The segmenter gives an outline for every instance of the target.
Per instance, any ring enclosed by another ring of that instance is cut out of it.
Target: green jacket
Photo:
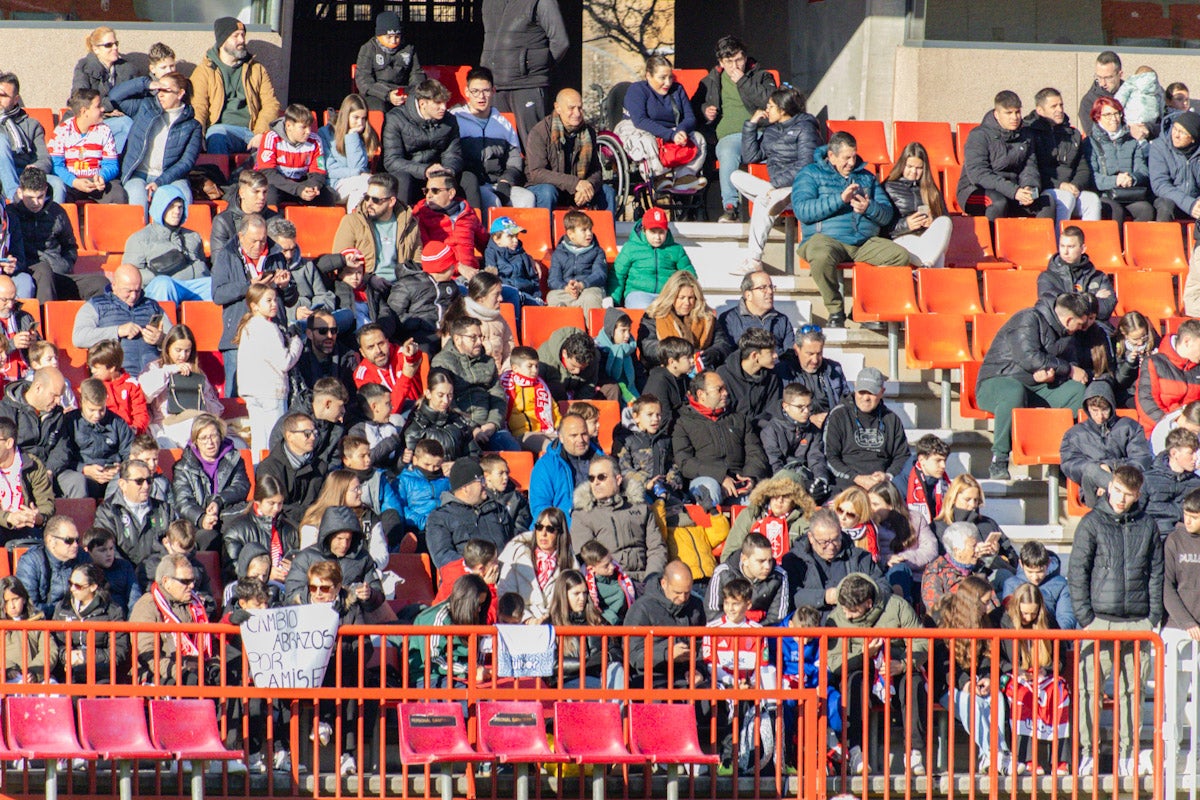
[[[895,594],[888,594],[881,603],[877,596],[875,604],[864,619],[851,622],[847,619],[845,611],[839,604],[830,612],[827,622],[827,627],[855,628],[922,629],[921,621],[909,603]],[[861,636],[844,640],[831,638],[828,650],[828,669],[832,675],[841,669],[843,662],[842,642],[848,643],[848,660],[851,673],[861,670],[864,640]],[[928,645],[928,639],[913,639],[913,650],[914,670],[925,662]],[[903,662],[906,658],[907,640],[892,640],[889,653],[891,660]],[[861,573],[851,573],[847,578],[857,574],[872,580]]]
[[[675,242],[669,230],[665,242],[661,248],[652,248],[646,240],[640,220],[635,225],[627,242],[620,250],[609,278],[609,294],[613,297],[614,305],[622,306],[629,292],[641,291],[657,293],[662,291],[668,278],[676,271],[685,270],[695,275],[695,270],[683,247]]]
[[[426,636],[410,636],[408,656],[410,674],[410,681],[415,682],[418,677],[423,678],[426,658],[426,637],[432,652],[430,677],[434,686],[447,676],[447,667],[450,667],[454,678],[466,680],[470,669],[468,637],[452,637],[452,664],[447,664],[447,637],[440,635]],[[454,624],[449,615],[449,600],[423,609],[413,620],[413,626],[446,626]],[[399,644],[399,636],[392,643]]]

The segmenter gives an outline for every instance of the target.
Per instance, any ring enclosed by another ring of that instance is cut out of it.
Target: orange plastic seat
[[[399,720],[399,750],[401,763],[408,765],[428,765],[436,763],[490,761],[490,755],[477,752],[471,746],[468,740],[462,706],[456,702],[410,702],[398,704]],[[451,780],[448,767],[444,780]]]
[[[994,416],[991,412],[981,409],[978,405],[976,393],[976,387],[981,361],[972,360],[963,362],[961,366],[960,395],[960,403],[959,407],[960,415],[965,419],[988,419]]]
[[[1200,7],[1191,2],[1182,2],[1180,3],[1170,3],[1169,8],[1169,16],[1174,25],[1175,33],[1177,38],[1194,42],[1200,40]]]
[[[979,270],[992,269],[1009,269],[1012,265],[1008,262],[998,259],[993,248],[991,230],[988,221],[985,217],[955,216],[952,219],[952,233],[945,257],[945,267],[972,267]],[[951,191],[945,196],[953,196]]]
[[[957,200],[957,188],[962,172],[962,167],[958,165],[945,165],[938,172],[938,179],[948,211],[954,214],[962,214],[963,212]],[[989,231],[989,244],[990,242],[990,229]]]
[[[602,399],[593,399],[584,401],[559,401],[559,413],[566,414],[572,406],[578,403],[587,403],[596,407],[599,412],[599,430],[598,443],[605,453],[612,452],[613,438],[613,432],[620,421],[621,413],[618,401]]]
[[[626,746],[620,706],[614,703],[570,701],[558,701],[554,703],[555,731],[555,750],[578,759],[582,764],[594,764],[602,769],[606,765],[616,765],[645,763],[651,760],[645,755],[630,753]]]
[[[1037,298],[1037,273],[1033,271],[1011,270],[986,271],[983,275],[983,307],[989,313],[1003,313],[1010,314],[1033,305]]]
[[[190,328],[196,339],[197,352],[217,352],[223,329],[222,312],[221,306],[209,301],[184,301],[182,305],[182,323]]]
[[[598,335],[602,329],[605,313],[608,309],[599,308],[597,309],[590,309],[588,317],[588,334],[594,337]],[[645,309],[636,309],[620,308],[621,311],[629,316],[631,320],[631,329],[635,338],[636,338],[638,330],[645,313]]]
[[[67,300],[46,302],[42,307],[46,340],[59,348],[60,352],[69,353],[73,352],[81,354],[86,358],[86,350],[82,348],[76,348],[73,344],[73,329],[76,314],[83,305],[83,301]]]
[[[1060,452],[1062,436],[1074,423],[1074,412],[1070,409],[1046,408],[1017,408],[1012,411],[1012,445],[1011,462],[1018,465],[1058,465],[1061,461]]]
[[[471,69],[470,65],[422,65],[421,67],[428,77],[440,81],[449,91],[451,96],[448,102],[450,106],[464,103],[466,96],[466,75]]]
[[[430,604],[436,594],[430,572],[425,566],[429,555],[414,553],[394,553],[389,556],[387,569],[403,579],[397,587],[395,596],[389,603],[393,609],[397,611],[405,606],[417,603]]]
[[[1114,275],[1117,302],[1115,313],[1121,315],[1133,310],[1141,312],[1156,324],[1179,313],[1172,275],[1164,272],[1125,272]]]
[[[1009,318],[1010,314],[1000,313],[982,313],[974,315],[971,319],[972,327],[972,359],[982,361],[997,333]]]
[[[553,213],[553,240],[555,244],[567,233],[564,224],[564,218],[569,211],[574,210],[587,215],[593,222],[593,232],[597,243],[605,252],[606,258],[609,263],[614,262],[619,250],[616,237],[614,219],[612,213],[607,211],[584,209],[555,209]]]
[[[508,325],[510,330],[513,334],[514,340],[518,337],[520,332],[516,323],[515,305],[511,303],[501,303],[500,312],[503,319]],[[422,385],[425,385],[425,375],[422,375]]]
[[[979,126],[980,122],[958,122],[956,128],[956,153],[960,164],[965,163],[964,152],[965,144],[970,132],[975,128]]]
[[[587,330],[582,309],[577,307],[527,306],[523,308],[520,340],[524,346],[537,348],[559,329],[566,327],[572,327]]]
[[[953,136],[949,123],[935,122],[894,121],[893,126],[893,161],[899,163],[900,155],[906,145],[912,142],[919,142],[926,149],[932,168],[937,169],[948,166],[957,166],[959,162],[955,150]]]
[[[42,322],[41,303],[35,298],[23,298],[18,300],[18,307],[31,315],[37,324],[36,329],[39,335],[43,335],[44,328]]]
[[[1140,222],[1130,221],[1125,223],[1126,258],[1129,263],[1141,270],[1162,271],[1183,275],[1188,272],[1188,257],[1184,247],[1184,228],[1177,222]]]
[[[858,156],[879,175],[883,167],[893,162],[887,146],[886,135],[882,120],[828,120],[827,127],[830,135],[839,132],[847,132],[856,138]]]
[[[1036,270],[1044,270],[1050,260],[1057,252],[1053,220],[1040,218],[1002,218],[994,221],[996,254],[999,259],[1011,262],[1019,269]]]
[[[51,137],[56,127],[55,114],[53,108],[41,107],[25,107],[24,110],[29,117],[39,122],[42,126],[47,140]]]
[[[341,220],[345,217],[345,210],[342,206],[326,207],[302,206],[287,206],[284,211],[284,217],[295,224],[297,231],[296,241],[300,248],[302,256],[306,258],[315,258],[332,252],[333,240]]]
[[[701,82],[708,73],[707,69],[682,69],[676,68],[674,71],[674,82],[679,83],[684,89],[689,98],[693,97],[697,90]]]
[[[1174,20],[1163,16],[1163,5],[1158,2],[1133,2],[1129,0],[1104,0],[1101,4],[1102,14],[1102,23],[1107,35],[1106,41],[1116,44],[1126,43],[1118,40],[1132,39],[1141,40],[1158,40],[1154,42],[1136,42],[1143,45],[1154,46],[1160,44],[1164,46],[1169,45],[1174,37]]]
[[[898,322],[919,311],[909,267],[876,266],[855,262],[853,269],[853,319],[858,322]]]
[[[230,162],[227,154],[222,154],[202,153],[197,156],[196,166],[209,165],[216,167],[227,180],[230,173]]]
[[[551,232],[551,215],[547,209],[530,208],[493,207],[488,209],[487,222],[488,229],[497,218],[508,217],[525,230],[519,237],[526,251],[535,262],[549,263],[550,253],[553,249],[554,243]]]
[[[964,360],[969,360],[971,356],[964,316],[953,314],[926,314],[908,315],[905,320],[905,349],[907,366],[911,369],[925,370],[930,369],[948,370],[958,368]]]
[[[1130,265],[1126,261],[1122,251],[1120,231],[1116,222],[1112,220],[1084,221],[1073,220],[1062,227],[1074,226],[1079,228],[1084,232],[1087,254],[1097,269],[1106,272],[1129,269]]]
[[[917,269],[917,293],[920,310],[925,313],[944,314],[973,315],[983,311],[979,293],[977,273],[973,270],[937,269]]]
[[[518,764],[518,770],[531,763],[568,763],[573,760],[569,756],[551,751],[548,746],[545,731],[543,705],[537,701],[481,701],[478,705],[479,739],[477,746],[480,753],[489,755],[498,762]]]
[[[523,491],[528,490],[535,459],[533,453],[526,451],[500,452],[509,468],[509,476],[516,487]]]
[[[87,247],[92,250],[107,253],[106,265],[120,265],[128,238],[145,227],[145,210],[140,206],[90,203],[83,207],[83,230]]]
[[[213,214],[213,207],[206,203],[193,203],[188,206],[187,213],[187,220],[184,227],[197,233],[201,236],[206,256],[211,256],[210,242],[211,238]]]

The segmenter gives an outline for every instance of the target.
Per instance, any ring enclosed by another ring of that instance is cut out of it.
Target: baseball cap
[[[887,379],[886,375],[876,368],[872,367],[867,367],[859,372],[854,381],[854,385],[855,391],[864,391],[873,394],[878,394],[884,390],[884,385]]]
[[[642,224],[643,230],[656,229],[668,230],[669,226],[669,220],[666,213],[662,208],[654,207],[646,211],[642,219]]]
[[[515,235],[526,231],[521,227],[510,217],[506,216],[502,216],[494,220],[491,225],[489,231],[489,235],[495,235],[499,233],[506,233]]]

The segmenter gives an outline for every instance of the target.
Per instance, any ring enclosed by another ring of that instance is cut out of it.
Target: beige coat
[[[265,134],[281,112],[281,106],[275,94],[270,77],[265,67],[252,56],[243,64],[242,77],[245,88],[247,106],[251,119],[251,130],[256,134]],[[225,104],[225,92],[222,76],[210,56],[206,55],[192,73],[192,104],[195,116],[205,130],[218,122]]]

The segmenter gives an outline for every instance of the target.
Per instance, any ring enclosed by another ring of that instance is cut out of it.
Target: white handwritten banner
[[[322,685],[331,653],[336,645],[339,616],[332,606],[309,604],[251,611],[249,619],[241,625],[241,635],[254,685],[261,688],[315,688]]]

